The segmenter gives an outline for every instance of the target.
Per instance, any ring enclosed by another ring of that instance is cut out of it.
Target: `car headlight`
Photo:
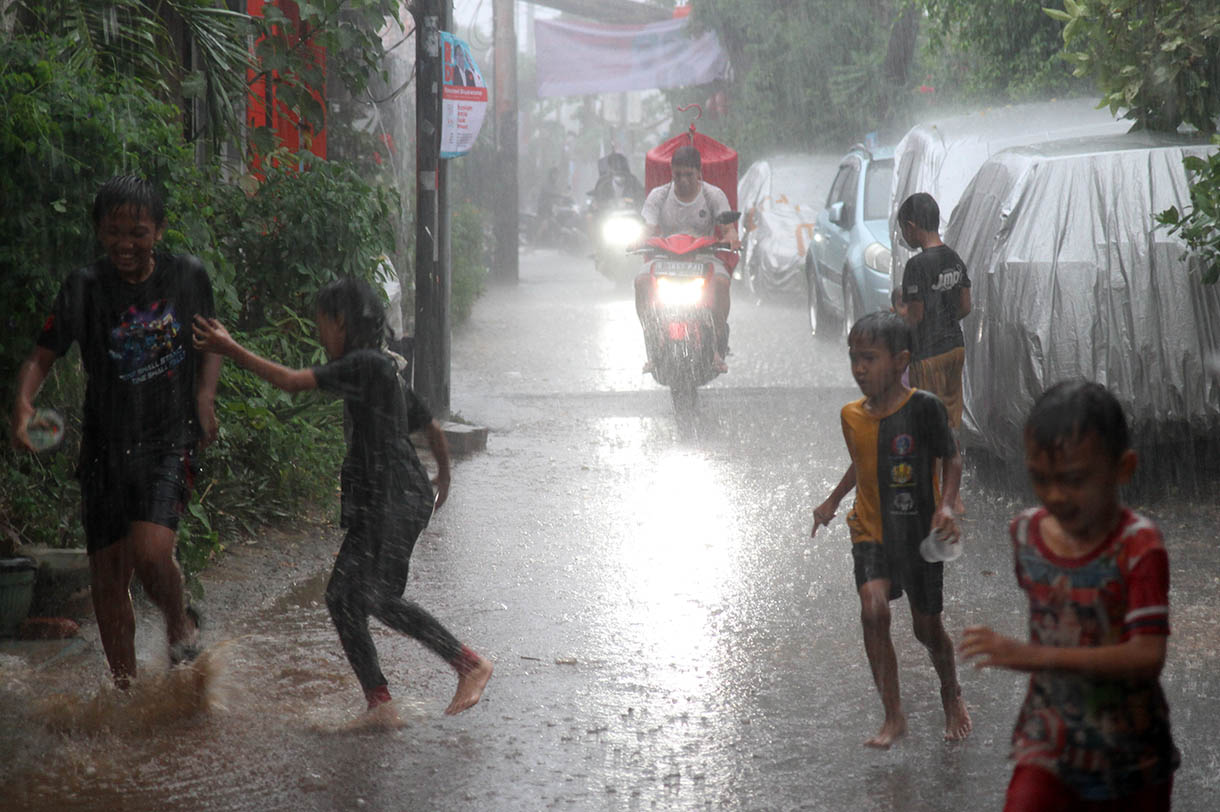
[[[890,274],[892,257],[890,249],[878,242],[873,242],[864,250],[864,262],[869,268],[878,273],[888,275]]]
[[[633,218],[621,217],[610,217],[602,225],[602,236],[605,242],[614,245],[631,245],[638,241],[643,234],[643,226],[641,222]]]
[[[673,306],[694,305],[699,301],[702,295],[705,282],[703,277],[684,279],[673,279],[665,277],[658,277],[656,291],[657,300],[662,304]]]

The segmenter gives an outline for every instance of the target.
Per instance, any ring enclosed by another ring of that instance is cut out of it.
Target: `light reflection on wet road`
[[[101,680],[99,651],[41,675],[4,660],[0,709],[19,734],[0,734],[5,796],[20,809],[239,810],[692,809],[931,810],[999,808],[1009,773],[1006,744],[1025,681],[1009,673],[961,671],[976,730],[966,744],[946,746],[935,674],[913,636],[904,602],[895,604],[894,633],[911,733],[887,754],[860,746],[880,722],[879,706],[863,652],[843,519],[810,540],[810,513],[846,466],[837,412],[855,393],[842,347],[809,339],[802,307],[734,302],[732,371],[702,392],[699,417],[687,431],[675,425],[668,394],[638,373],[643,353],[631,300],[594,274],[587,261],[540,253],[522,259],[522,282],[516,289],[489,291],[453,342],[453,407],[467,420],[492,427],[487,452],[457,463],[451,499],[417,547],[408,592],[497,665],[483,704],[452,720],[441,716],[453,677],[417,644],[375,628],[381,659],[410,726],[395,732],[355,733],[340,729],[359,711],[360,695],[321,603],[325,561],[290,593],[254,611],[229,610],[222,637],[233,637],[223,712],[145,731],[56,736],[18,705],[50,689],[87,697]],[[1220,784],[1220,748],[1215,739],[1218,646],[1213,507],[1160,505],[1174,565],[1174,636],[1165,680],[1186,765],[1178,775],[1175,810],[1211,810]],[[1005,525],[1025,496],[985,490],[967,480],[966,554],[946,574],[946,624],[952,636],[974,622],[1023,635],[1024,601],[1012,581]],[[156,629],[141,628],[147,649]]]

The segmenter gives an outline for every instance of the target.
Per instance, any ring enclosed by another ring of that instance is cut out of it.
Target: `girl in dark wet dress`
[[[393,715],[387,681],[381,671],[368,623],[370,615],[395,630],[418,640],[452,666],[458,674],[458,688],[445,713],[453,715],[477,703],[492,672],[492,664],[461,643],[421,606],[403,599],[411,553],[431,515],[447,498],[450,474],[448,450],[443,431],[413,391],[402,385],[396,360],[384,351],[385,315],[379,297],[367,283],[347,278],[330,283],[317,296],[317,317],[320,339],[330,361],[322,366],[293,370],[261,357],[238,345],[217,320],[198,318],[195,323],[195,346],[227,357],[286,392],[319,388],[344,397],[347,450],[341,474],[342,496],[341,525],[347,530],[326,590],[327,605],[345,651],[365,693],[370,711]],[[439,468],[435,491],[407,435],[420,428],[427,436]]]

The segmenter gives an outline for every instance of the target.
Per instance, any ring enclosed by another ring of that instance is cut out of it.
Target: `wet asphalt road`
[[[810,540],[811,513],[846,467],[837,410],[856,395],[842,345],[811,339],[800,303],[757,305],[735,288],[731,372],[702,391],[698,419],[685,430],[676,425],[668,393],[638,373],[644,354],[630,297],[596,275],[588,260],[538,252],[522,256],[520,285],[488,291],[453,341],[452,409],[468,421],[491,428],[487,451],[456,464],[452,496],[416,549],[408,592],[497,665],[483,703],[457,718],[443,718],[453,677],[419,645],[378,629],[383,666],[409,725],[400,731],[343,732],[362,700],[321,604],[325,562],[287,593],[232,612],[217,636],[234,638],[221,682],[225,708],[184,722],[61,736],[13,705],[53,689],[89,696],[99,682],[100,651],[77,665],[35,674],[0,670],[7,724],[4,792],[18,809],[460,810],[610,809],[999,810],[1008,777],[1007,738],[1025,687],[1021,675],[963,668],[960,675],[976,728],[966,743],[946,745],[934,671],[911,633],[905,602],[895,604],[894,634],[910,733],[887,753],[860,744],[880,724],[880,708],[864,656],[843,519]],[[1173,567],[1173,636],[1165,680],[1184,763],[1176,781],[1175,810],[1215,810],[1220,783],[1217,553],[1212,542],[1219,511],[1211,504],[1179,497],[1144,507],[1165,529]],[[946,572],[946,624],[952,636],[976,622],[1024,635],[1024,600],[1012,581],[1005,526],[1027,495],[989,488],[967,475],[966,554]]]

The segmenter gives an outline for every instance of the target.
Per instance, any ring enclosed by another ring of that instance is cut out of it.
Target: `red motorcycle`
[[[649,314],[653,336],[648,337],[652,345],[653,377],[660,384],[670,388],[675,410],[680,414],[694,409],[697,389],[719,375],[714,362],[718,338],[722,354],[727,348],[727,335],[716,336],[711,305],[712,290],[711,281],[718,255],[729,248],[728,243],[705,237],[677,234],[667,237],[653,237],[637,252],[644,255],[650,279]],[[736,221],[739,212],[726,212],[721,218],[721,224],[726,225]]]

